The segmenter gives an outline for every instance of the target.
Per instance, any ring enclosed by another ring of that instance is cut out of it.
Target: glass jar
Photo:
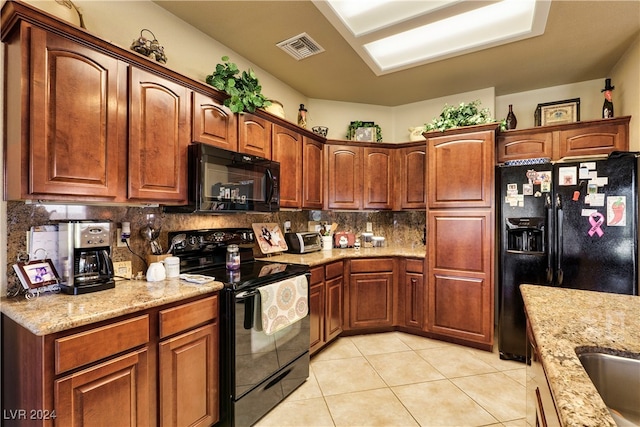
[[[226,268],[229,270],[238,270],[240,267],[240,258],[239,249],[238,245],[232,244],[227,247],[226,264]]]

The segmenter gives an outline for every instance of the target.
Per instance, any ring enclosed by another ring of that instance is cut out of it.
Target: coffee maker
[[[58,248],[62,269],[61,276],[61,288],[62,292],[75,295],[98,291],[115,287],[113,264],[110,257],[111,245],[111,222],[83,221],[73,221],[58,224],[59,243]]]

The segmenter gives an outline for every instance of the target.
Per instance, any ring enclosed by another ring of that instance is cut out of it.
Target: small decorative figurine
[[[298,114],[298,125],[303,128],[306,128],[307,122],[307,109],[305,109],[304,104],[300,104],[300,106]]]
[[[614,108],[613,106],[611,92],[615,87],[611,85],[611,79],[607,78],[605,81],[605,88],[600,91],[605,93],[604,94],[605,99],[602,111],[602,118],[614,118]]]

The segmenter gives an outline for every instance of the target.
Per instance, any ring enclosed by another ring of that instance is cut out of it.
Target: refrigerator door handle
[[[552,218],[554,209],[550,194],[546,192],[545,197],[546,222],[545,243],[544,241],[547,258],[546,281],[549,285],[553,283],[554,270],[553,265],[553,252],[552,248],[553,242],[553,237],[551,223]]]
[[[556,222],[557,226],[556,235],[556,248],[557,260],[556,267],[556,283],[558,286],[562,286],[563,280],[562,262],[563,254],[563,211],[562,200],[560,194],[556,194]]]

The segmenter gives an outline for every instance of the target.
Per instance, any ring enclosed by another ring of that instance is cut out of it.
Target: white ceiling
[[[378,76],[322,12],[323,5],[316,6],[312,0],[250,1],[155,0],[157,4],[228,47],[308,97],[313,98],[391,106],[401,105],[495,86],[496,96],[606,77],[618,60],[640,33],[640,0],[602,1],[552,0],[544,35],[457,56]],[[301,33],[306,33],[326,50],[322,53],[297,61],[275,45]],[[456,7],[464,8],[464,1]]]

